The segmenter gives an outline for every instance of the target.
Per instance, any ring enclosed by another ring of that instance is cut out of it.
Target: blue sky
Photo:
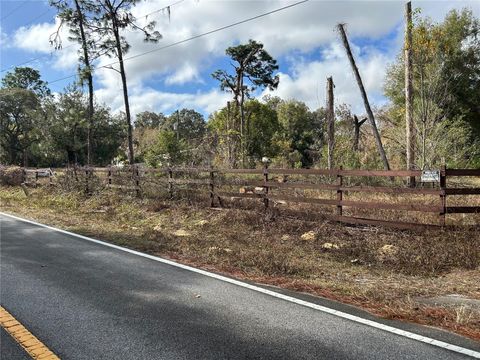
[[[325,104],[325,78],[333,75],[337,102],[350,104],[354,112],[361,114],[363,110],[359,94],[342,47],[334,28],[338,22],[346,23],[350,39],[371,101],[378,106],[385,103],[382,88],[386,68],[395,58],[402,46],[403,20],[403,2],[393,1],[311,1],[223,31],[126,62],[133,114],[146,110],[169,113],[180,107],[194,108],[207,115],[225,104],[230,95],[220,92],[217,82],[209,76],[215,69],[231,67],[224,53],[225,48],[246,41],[251,38],[264,43],[266,48],[279,62],[280,85],[275,94],[283,98],[305,101],[312,110]],[[44,0],[26,1],[1,1],[0,15],[1,49],[0,68],[7,71],[13,66],[38,57],[27,65],[38,69],[53,91],[58,92],[75,79],[55,80],[75,74],[77,45],[68,43],[66,31],[62,34],[64,49],[54,52],[49,43],[49,37],[58,25],[53,8]],[[164,11],[149,15],[148,20],[155,20],[163,38],[158,44],[144,44],[138,33],[129,32],[125,34],[132,46],[128,56],[139,54],[223,26],[294,3],[296,1],[269,0],[247,1],[185,0],[171,7],[171,20]],[[117,111],[123,107],[119,75],[114,70],[100,69],[95,74],[96,99]],[[450,9],[467,7],[480,17],[480,1],[415,1],[412,6],[422,8],[422,13],[440,21]],[[132,11],[142,23],[147,20],[143,16],[176,2],[172,0],[148,0],[139,3]],[[98,60],[97,67],[113,61],[107,58]]]

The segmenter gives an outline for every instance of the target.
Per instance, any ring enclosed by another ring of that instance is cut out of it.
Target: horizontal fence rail
[[[224,200],[233,199],[260,199],[267,210],[273,204],[308,204],[334,208],[332,213],[322,213],[325,217],[337,221],[354,224],[391,226],[404,229],[446,226],[446,214],[480,214],[480,199],[474,195],[480,195],[480,187],[447,187],[447,178],[476,177],[480,178],[480,169],[439,169],[439,182],[418,187],[407,187],[405,179],[409,177],[421,177],[422,170],[393,170],[307,169],[284,169],[267,167],[254,169],[226,169],[202,167],[150,168],[139,166],[131,167],[82,167],[62,169],[41,169],[23,168],[24,184],[36,187],[45,177],[49,185],[54,185],[54,179],[58,173],[84,187],[85,193],[91,193],[96,178],[103,178],[103,182],[108,188],[134,191],[137,196],[146,196],[146,187],[165,190],[172,199],[175,192],[182,191],[206,195],[211,206],[224,206]],[[434,223],[422,223],[405,215],[402,220],[387,220],[382,217],[383,210],[433,214]],[[457,204],[447,205],[447,195],[457,198],[464,196],[474,197],[476,204]],[[380,210],[374,213],[378,218],[368,218],[344,213],[350,209]],[[367,200],[364,196],[381,194],[390,196],[387,202]],[[365,177],[384,182],[380,185],[364,185]],[[312,196],[311,192],[321,193],[322,197]],[[354,193],[357,199],[346,199]],[[386,186],[389,180],[393,186]],[[430,201],[425,201],[425,197],[430,197]]]

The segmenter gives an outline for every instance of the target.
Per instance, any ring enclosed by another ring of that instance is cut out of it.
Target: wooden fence
[[[321,215],[335,221],[355,224],[380,225],[408,229],[423,227],[453,226],[457,223],[446,223],[447,214],[471,214],[474,225],[480,225],[476,214],[480,215],[480,187],[458,187],[458,181],[454,181],[455,187],[448,186],[449,180],[462,179],[466,177],[475,177],[480,179],[480,169],[441,169],[438,183],[426,184],[413,188],[406,186],[406,177],[417,177],[420,181],[421,171],[391,170],[369,170],[281,169],[265,167],[261,169],[170,168],[158,169],[138,167],[124,168],[93,168],[59,169],[49,172],[44,169],[24,169],[25,184],[40,184],[39,178],[48,178],[48,183],[53,185],[56,181],[54,173],[62,172],[64,176],[74,179],[88,193],[92,191],[94,179],[101,179],[101,183],[106,187],[132,191],[138,196],[149,196],[148,188],[153,186],[154,192],[162,189],[173,199],[175,190],[206,194],[210,207],[224,206],[224,199],[241,198],[259,200],[267,210],[273,204],[300,203],[334,208],[330,212]],[[386,202],[363,200],[367,195],[380,196],[401,197],[401,203],[390,199]],[[361,209],[375,211],[374,218],[365,217],[344,213],[353,209]],[[393,219],[385,219],[382,215],[385,211],[402,212],[403,216]],[[411,216],[412,212],[429,215],[431,221],[424,223]],[[470,197],[466,204],[455,201],[451,204],[447,204],[447,196],[451,199],[455,198]],[[330,193],[330,196],[315,196],[305,191]],[[373,178],[375,185],[364,185],[372,182]],[[429,196],[429,202],[423,199]],[[294,180],[289,177],[300,177]],[[299,196],[298,191],[304,191]]]

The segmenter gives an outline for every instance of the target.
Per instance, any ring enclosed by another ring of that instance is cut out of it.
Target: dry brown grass
[[[0,202],[2,210],[125,246],[242,278],[315,294],[359,306],[381,316],[443,327],[480,340],[480,309],[423,305],[421,299],[440,295],[457,294],[480,300],[480,237],[476,231],[465,230],[452,232],[440,231],[411,232],[371,227],[349,227],[324,220],[309,208],[273,210],[267,215],[258,203],[250,206],[250,210],[241,210],[232,205],[226,209],[210,209],[203,203],[188,200],[168,201],[141,199],[111,191],[104,191],[87,198],[82,193],[62,192],[57,189],[39,188],[32,190],[31,198],[27,199],[20,188],[0,187]],[[302,240],[301,235],[311,231],[315,234],[312,240]]]

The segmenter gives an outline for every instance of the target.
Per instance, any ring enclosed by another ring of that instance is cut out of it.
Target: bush
[[[2,185],[15,186],[19,186],[22,184],[23,180],[23,169],[17,166],[8,166],[10,167],[0,165],[0,184]]]

